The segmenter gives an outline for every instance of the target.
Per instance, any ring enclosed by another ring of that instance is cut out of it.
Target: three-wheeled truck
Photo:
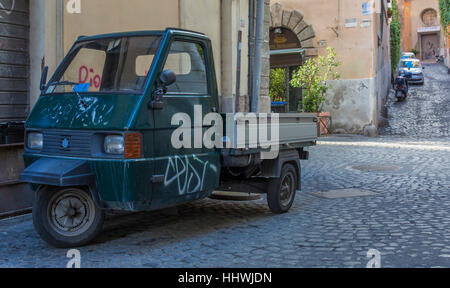
[[[245,114],[219,114],[223,122],[213,116],[219,109],[219,100],[211,42],[204,34],[174,28],[164,31],[146,31],[110,34],[79,38],[47,84],[47,68],[43,71],[40,97],[26,123],[25,169],[20,180],[31,184],[37,195],[33,209],[33,220],[36,230],[45,241],[54,246],[64,248],[86,245],[101,232],[105,211],[112,210],[131,211],[147,211],[169,207],[211,196],[214,191],[266,193],[270,209],[275,213],[285,213],[292,207],[296,191],[300,189],[301,167],[300,160],[309,158],[304,148],[316,144],[317,132],[317,118],[311,114],[259,114],[265,123],[274,123],[276,117],[278,126],[276,141],[278,152],[267,158],[261,155],[270,154],[267,145],[254,145],[250,136],[259,124],[249,121],[244,127],[245,140],[241,144],[235,128],[249,116]],[[223,147],[219,145],[202,145],[202,139],[218,123],[233,135],[211,136],[212,141],[225,143]],[[190,123],[193,127],[191,132],[185,123]]]

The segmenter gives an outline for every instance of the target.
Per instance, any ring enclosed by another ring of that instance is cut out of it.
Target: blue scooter
[[[405,100],[407,98],[409,89],[408,80],[413,75],[409,72],[403,71],[401,71],[394,81],[394,85],[395,95],[398,101],[401,102]]]

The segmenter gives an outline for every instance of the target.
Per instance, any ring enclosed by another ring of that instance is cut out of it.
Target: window
[[[176,41],[172,43],[164,68],[164,70],[171,70],[176,74],[177,78],[175,83],[168,87],[168,94],[199,94],[204,95],[208,94],[208,84],[207,80],[205,56],[203,47],[199,44],[181,41]]]
[[[81,48],[76,56],[70,64],[67,69],[64,75],[63,80],[76,83],[90,83],[88,90],[88,92],[97,92],[100,90],[101,82],[101,76],[104,69],[106,57],[106,52],[101,50],[97,50],[88,48]],[[69,86],[61,86],[60,88],[64,90],[64,92],[71,92],[72,88]]]
[[[419,68],[421,67],[421,63],[417,61],[405,61],[401,62],[401,67],[404,68]]]
[[[145,77],[147,75],[152,64],[153,63],[154,55],[141,55],[136,58],[136,72],[135,70],[137,76],[141,77]]]
[[[435,26],[439,25],[438,22],[437,11],[433,9],[429,8],[431,9],[426,9],[422,14],[422,21],[425,25],[426,26]]]
[[[158,48],[160,40],[160,36],[136,36],[134,37],[119,37],[115,38],[99,39],[78,43],[70,52],[66,61],[62,64],[63,70],[54,79],[49,85],[46,93],[99,92],[128,92],[135,93],[141,91],[146,81],[148,72],[153,62],[154,56]]]

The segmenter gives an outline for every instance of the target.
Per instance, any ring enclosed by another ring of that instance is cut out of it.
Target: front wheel
[[[298,179],[297,170],[292,164],[285,164],[282,169],[280,178],[274,179],[270,182],[268,190],[267,198],[269,207],[272,212],[276,214],[280,214],[288,212],[292,206],[295,199],[296,192],[297,188]]]
[[[93,240],[101,231],[104,219],[104,212],[96,206],[90,194],[86,190],[77,188],[56,188],[46,187],[39,190],[33,208],[33,222],[36,230],[44,241],[57,248],[68,248],[79,247],[87,244]]]

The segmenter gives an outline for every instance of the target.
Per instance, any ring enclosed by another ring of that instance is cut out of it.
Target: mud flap
[[[302,189],[301,174],[301,158],[299,157],[305,158],[309,158],[309,153],[305,151],[306,152],[300,152],[296,150],[289,150],[287,151],[281,151],[280,156],[276,159],[270,160],[266,160],[262,163],[261,168],[261,173],[260,177],[275,178],[279,178],[281,175],[281,171],[284,164],[289,162],[293,164],[296,169],[299,176],[298,178],[297,189],[300,190]]]

